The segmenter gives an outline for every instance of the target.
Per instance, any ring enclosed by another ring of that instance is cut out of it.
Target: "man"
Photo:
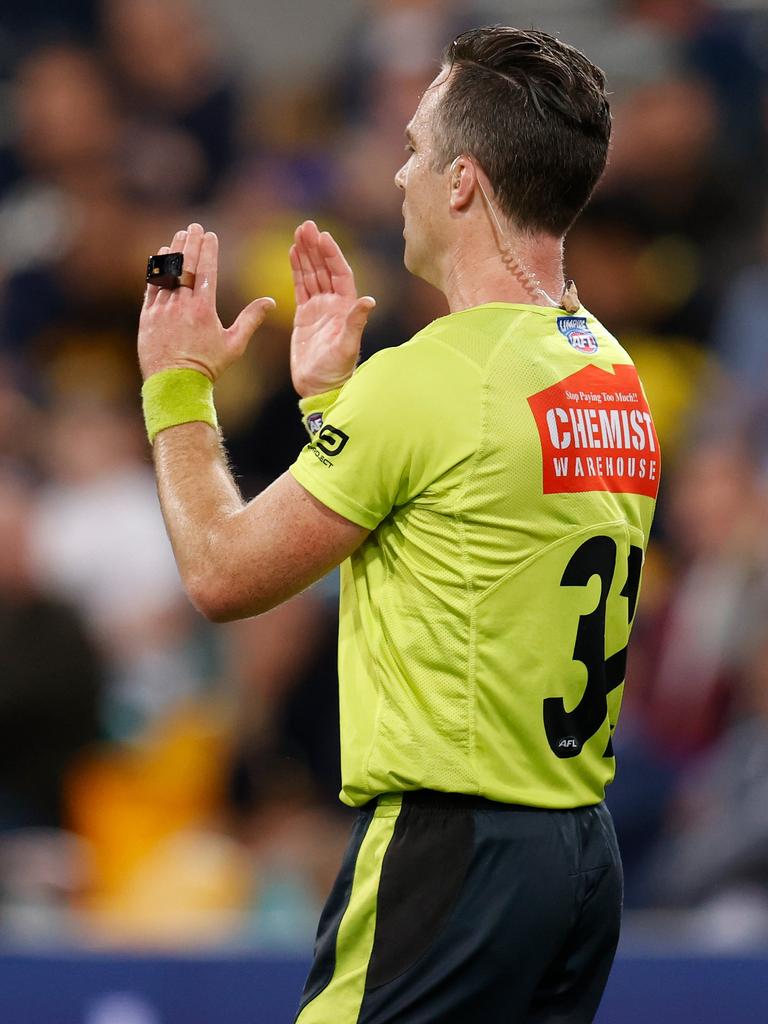
[[[299,227],[290,255],[298,300],[290,364],[312,440],[286,474],[244,506],[219,447],[210,384],[242,351],[272,302],[254,301],[226,331],[215,314],[216,238],[193,224],[172,242],[196,277],[193,289],[148,290],[139,335],[146,413],[163,509],[184,580],[196,605],[216,621],[256,614],[289,597],[343,561],[339,659],[342,741],[342,800],[361,808],[344,863],[321,920],[313,965],[297,1020],[301,1024],[592,1021],[608,974],[620,928],[621,870],[612,824],[601,799],[615,769],[610,738],[618,715],[627,644],[658,483],[659,447],[637,373],[619,343],[582,307],[562,277],[562,239],[604,169],[611,128],[602,75],[581,53],[543,33],[491,27],[458,37],[406,130],[410,155],[394,180],[403,193],[405,265],[446,293],[451,311],[400,348],[381,351],[355,372],[361,334],[374,300],[357,296],[351,271],[332,238],[309,221]]]

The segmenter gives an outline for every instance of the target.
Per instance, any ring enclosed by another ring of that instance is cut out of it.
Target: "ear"
[[[461,155],[454,159],[449,169],[450,206],[451,210],[462,211],[468,206],[472,199],[477,183],[477,174],[474,164],[468,157]]]

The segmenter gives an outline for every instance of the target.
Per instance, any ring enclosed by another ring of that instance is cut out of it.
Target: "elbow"
[[[272,607],[274,602],[257,601],[253,594],[244,595],[240,593],[232,580],[224,580],[210,576],[206,576],[185,579],[185,588],[192,604],[200,614],[213,623],[225,623],[258,615]]]
[[[226,623],[245,616],[233,599],[233,595],[218,581],[209,577],[198,577],[185,580],[185,588],[192,604],[198,612],[211,622],[218,623]]]

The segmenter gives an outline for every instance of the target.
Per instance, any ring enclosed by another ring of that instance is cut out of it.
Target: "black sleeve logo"
[[[326,423],[314,440],[314,445],[327,456],[334,456],[339,455],[347,443],[349,439],[348,435],[342,431],[327,424]]]

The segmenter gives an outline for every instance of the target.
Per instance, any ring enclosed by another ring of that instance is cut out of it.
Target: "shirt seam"
[[[467,463],[463,480],[456,496],[454,518],[458,526],[462,573],[464,577],[467,600],[468,624],[468,656],[466,674],[468,705],[468,718],[467,753],[472,775],[472,785],[476,794],[480,789],[476,760],[477,685],[476,666],[476,580],[471,568],[472,563],[468,555],[466,536],[466,517],[462,505],[481,458],[486,431],[488,397],[487,374],[481,374],[481,396],[478,420],[478,438],[474,453]]]
[[[376,631],[376,649],[371,651],[374,673],[373,683],[376,690],[376,706],[371,738],[364,764],[364,774],[369,793],[375,790],[371,769],[371,763],[376,749],[384,706],[387,699],[385,688],[382,684],[383,668],[381,663],[380,650],[383,644],[383,639],[380,620],[379,627]],[[388,586],[391,576],[391,572],[388,566],[383,584],[383,591],[380,598],[380,606],[383,612],[386,606],[386,598],[388,594]]]
[[[500,586],[521,572],[532,563],[540,559],[548,552],[565,543],[587,535],[595,535],[606,529],[619,527],[622,531],[626,531],[626,522],[623,518],[616,520],[608,520],[598,523],[593,523],[586,527],[577,530],[573,530],[559,537],[546,546],[539,549],[518,565],[512,568],[488,587],[477,595],[477,601],[483,600]]]

